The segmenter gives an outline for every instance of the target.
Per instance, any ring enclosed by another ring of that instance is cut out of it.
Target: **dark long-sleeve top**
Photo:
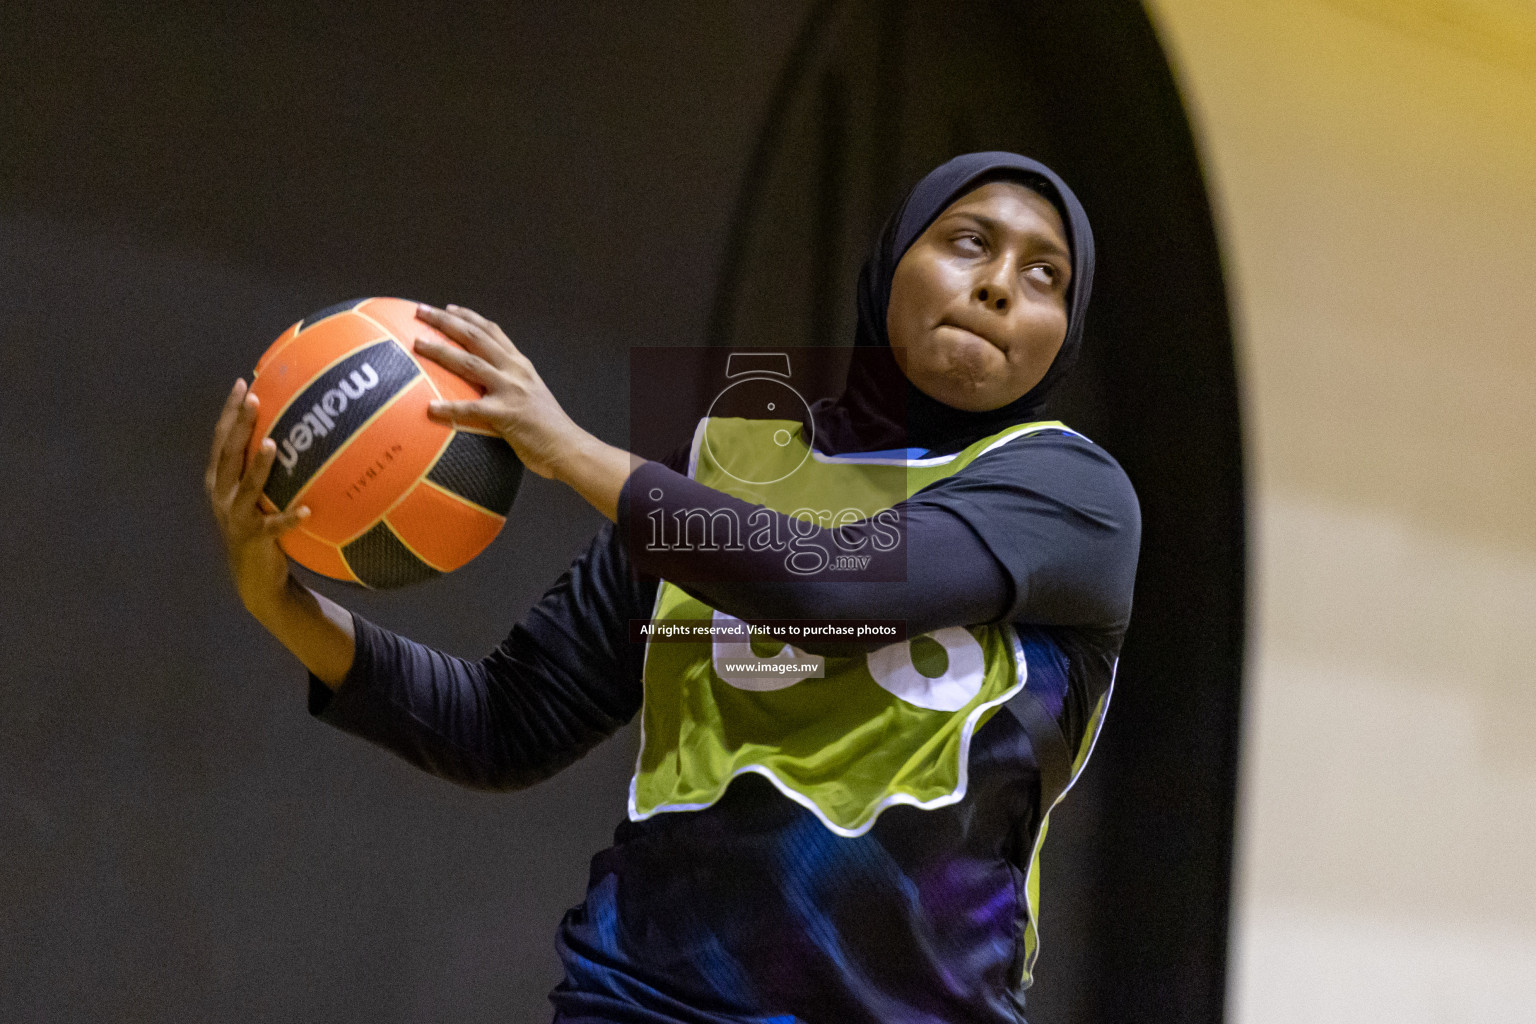
[[[1053,710],[1069,747],[1076,749],[1109,682],[1129,614],[1140,530],[1138,502],[1122,470],[1103,450],[1073,433],[1038,433],[995,448],[897,506],[906,533],[906,581],[875,584],[833,576],[796,582],[753,551],[656,551],[625,543],[628,525],[659,504],[663,510],[744,504],[654,462],[633,472],[621,495],[619,527],[607,525],[494,651],[476,662],[436,651],[353,615],[357,655],[335,692],[310,675],[310,713],[451,781],[478,788],[517,790],[553,775],[626,723],[641,708],[643,645],[629,642],[629,620],[648,618],[661,577],[737,618],[904,618],[911,636],[947,626],[1009,621],[1036,627],[1062,652],[1070,680]],[[551,997],[567,1020],[739,1021],[789,1013],[816,1020],[1019,1020],[1022,899],[1030,851],[1016,848],[1040,815],[1032,754],[1017,722],[996,714],[977,731],[969,753],[970,786],[964,799],[943,809],[891,807],[863,837],[837,837],[754,775],[740,776],[710,808],[619,823],[614,846],[594,858],[587,901],[567,914],[558,938],[567,976]],[[785,902],[796,885],[835,886],[822,903]],[[771,971],[753,961],[758,946],[773,949]],[[979,900],[1004,909],[978,920]]]

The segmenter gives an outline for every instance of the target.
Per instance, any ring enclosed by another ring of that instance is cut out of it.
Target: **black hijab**
[[[1048,394],[1075,363],[1081,344],[1084,315],[1091,290],[1094,262],[1093,238],[1086,213],[1068,186],[1046,165],[1011,152],[991,151],[960,155],[937,167],[914,186],[888,220],[860,273],[857,291],[856,349],[842,396],[815,404],[816,448],[831,454],[915,447],[942,453],[956,451],[1011,424],[1035,419]],[[928,226],[953,202],[985,182],[999,179],[1016,181],[1040,193],[1056,207],[1066,227],[1073,265],[1067,298],[1067,331],[1061,348],[1041,381],[1016,401],[992,411],[973,412],[956,409],[926,395],[905,377],[890,347],[886,321],[892,277],[901,257]]]

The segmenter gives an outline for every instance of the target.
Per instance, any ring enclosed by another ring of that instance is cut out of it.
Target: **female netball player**
[[[556,939],[566,975],[551,994],[556,1021],[673,1023],[1019,1021],[1037,950],[1038,853],[1050,809],[1083,766],[1106,709],[1119,647],[1128,622],[1140,530],[1137,500],[1119,465],[1092,441],[1038,415],[1043,399],[1070,368],[1080,348],[1095,256],[1087,217],[1070,189],[1047,167],[1012,153],[959,156],[924,177],[891,216],[858,280],[857,360],[840,398],[815,405],[802,443],[816,448],[793,475],[789,498],[836,510],[857,497],[875,466],[901,466],[907,482],[883,521],[899,527],[905,582],[860,582],[857,573],[799,576],[770,545],[706,551],[650,544],[642,524],[697,508],[842,549],[880,550],[878,515],[827,527],[784,515],[786,503],[735,497],[723,467],[767,467],[787,446],[755,421],[734,418],[664,466],[602,443],[573,423],[501,328],[466,308],[422,308],[418,316],[464,347],[418,342],[418,351],[485,389],[477,401],[438,404],[432,415],[499,431],[531,470],[571,486],[611,521],[492,653],[475,662],[444,654],[379,627],[298,583],[275,541],[303,512],[263,515],[255,502],[274,458],[271,442],[244,466],[256,403],[237,381],[215,428],[206,484],[244,606],[308,667],[310,713],[464,786],[516,790],[551,776],[640,713],[642,746],[613,845],[593,858],[585,901],[565,914]],[[912,641],[790,645],[776,652],[716,642],[631,643],[629,622],[905,619]]]

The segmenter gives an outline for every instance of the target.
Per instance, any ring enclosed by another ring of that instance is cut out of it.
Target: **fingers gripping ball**
[[[370,588],[399,588],[457,569],[484,550],[500,531],[519,487],[524,467],[501,436],[429,419],[427,405],[431,400],[475,400],[481,391],[431,359],[415,357],[411,340],[424,335],[455,343],[415,317],[416,303],[396,298],[366,298],[338,304],[309,316],[284,332],[259,360],[250,390],[261,400],[249,451],[253,458],[267,436],[277,444],[276,457],[259,503],[269,513],[307,504],[311,515],[279,539],[282,547],[296,562],[321,575]]]

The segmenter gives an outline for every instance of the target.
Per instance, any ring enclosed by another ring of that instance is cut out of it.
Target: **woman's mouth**
[[[980,341],[993,347],[998,347],[991,340],[980,334],[967,328],[951,323],[946,322],[939,325],[942,328],[946,328],[976,341]]]

